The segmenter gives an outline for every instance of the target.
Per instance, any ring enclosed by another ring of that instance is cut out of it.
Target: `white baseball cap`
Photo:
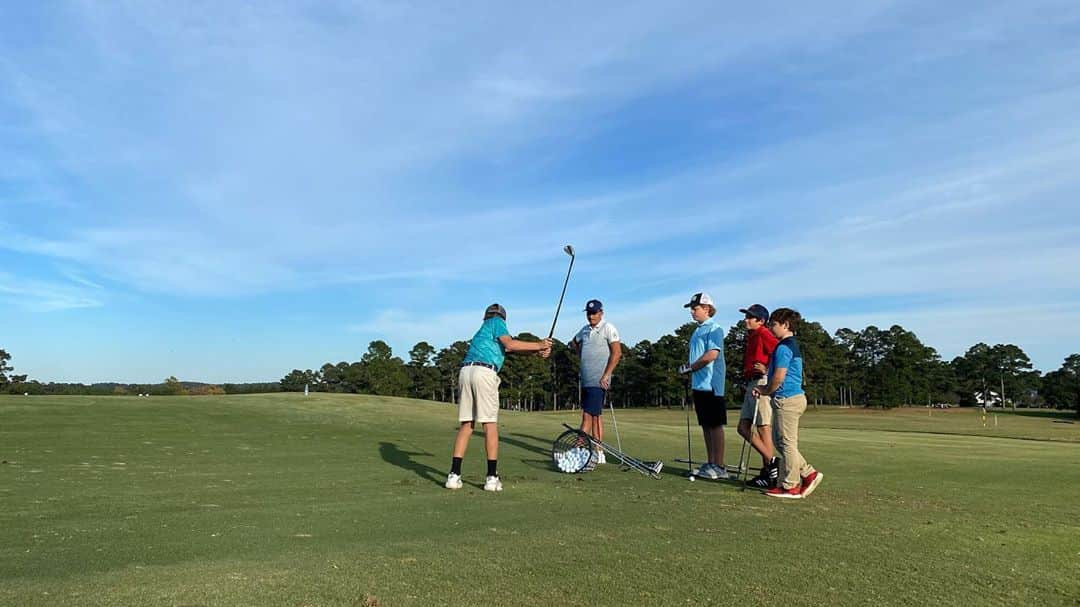
[[[712,298],[706,293],[700,292],[694,294],[691,298],[690,302],[682,306],[685,308],[690,308],[696,305],[714,305]]]

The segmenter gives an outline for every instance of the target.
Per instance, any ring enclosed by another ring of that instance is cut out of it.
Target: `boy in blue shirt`
[[[534,353],[544,358],[550,356],[551,342],[548,338],[540,342],[529,342],[513,339],[510,335],[505,322],[506,310],[496,302],[486,309],[483,323],[472,339],[459,373],[459,386],[460,390],[458,419],[460,424],[454,443],[451,469],[445,483],[446,489],[460,489],[463,485],[461,478],[461,468],[463,457],[476,422],[483,424],[487,459],[487,475],[483,489],[487,491],[502,491],[502,486],[497,470],[498,435],[497,424],[499,405],[498,389],[500,382],[498,374],[505,360],[505,353]]]
[[[694,476],[714,480],[730,478],[724,465],[724,442],[723,427],[726,423],[726,401],[722,391],[725,374],[723,358],[723,333],[712,320],[716,309],[710,296],[706,293],[696,293],[684,307],[690,309],[693,320],[699,324],[691,336],[689,344],[688,362],[679,367],[678,374],[690,374],[694,405],[699,425],[702,429],[708,460],[700,466]],[[714,379],[717,375],[719,380],[719,397]]]
[[[773,312],[769,319],[768,328],[779,341],[768,365],[768,384],[754,389],[754,395],[770,395],[778,448],[782,455],[780,474],[780,484],[764,491],[767,496],[792,499],[801,499],[809,496],[822,481],[823,475],[804,459],[798,447],[799,422],[808,405],[802,386],[803,360],[794,334],[801,320],[801,314],[789,308],[779,308]]]

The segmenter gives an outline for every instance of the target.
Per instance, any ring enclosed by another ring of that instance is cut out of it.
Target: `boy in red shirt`
[[[772,410],[769,396],[754,396],[754,389],[767,385],[766,370],[771,356],[777,345],[777,339],[765,325],[769,317],[767,309],[758,303],[738,311],[745,314],[746,336],[746,345],[743,364],[743,375],[746,391],[741,410],[737,431],[761,455],[763,464],[758,475],[747,481],[747,485],[763,489],[775,487],[779,474],[778,461],[775,454],[771,429],[772,423]],[[756,426],[756,433],[751,429]]]

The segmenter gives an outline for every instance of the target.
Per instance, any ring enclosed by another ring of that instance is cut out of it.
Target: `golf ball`
[[[696,479],[696,477],[694,476],[690,476],[689,479],[690,482],[694,482]]]

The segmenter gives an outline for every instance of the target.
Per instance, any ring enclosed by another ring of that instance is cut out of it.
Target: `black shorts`
[[[727,425],[727,409],[726,398],[723,396],[716,396],[711,390],[707,391],[693,390],[693,400],[699,426],[706,428],[711,428]]]
[[[606,392],[603,388],[597,387],[583,387],[581,390],[581,405],[584,412],[592,416],[602,416]]]

